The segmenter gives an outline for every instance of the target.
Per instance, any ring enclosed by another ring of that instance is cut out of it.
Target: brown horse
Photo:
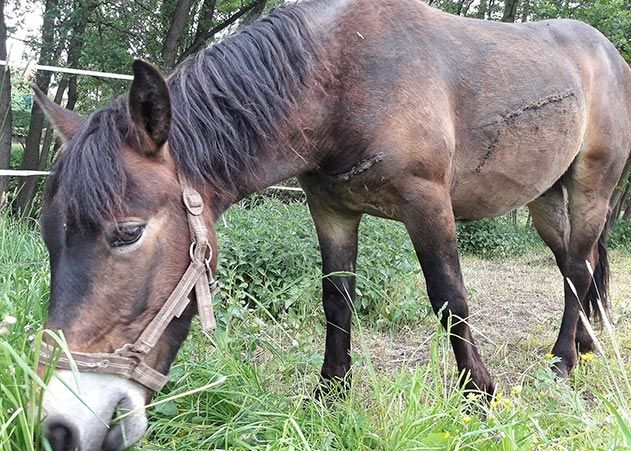
[[[517,25],[466,19],[438,11],[416,0],[326,0],[281,7],[265,18],[182,63],[166,81],[154,67],[136,60],[130,93],[84,119],[64,110],[39,94],[39,101],[67,143],[47,187],[42,229],[50,254],[52,284],[48,328],[62,330],[81,368],[77,385],[91,411],[54,378],[46,395],[45,432],[54,449],[118,449],[138,440],[147,428],[142,406],[161,385],[199,307],[208,312],[208,289],[198,282],[203,270],[179,283],[185,271],[207,259],[214,272],[216,249],[214,223],[227,208],[244,197],[291,176],[298,176],[307,194],[321,249],[324,274],[355,271],[358,226],[363,212],[404,222],[425,275],[430,301],[445,327],[450,327],[452,346],[467,389],[493,394],[494,385],[478,353],[467,322],[469,315],[457,250],[455,221],[497,216],[527,203],[537,231],[552,249],[563,277],[573,280],[580,302],[565,285],[565,307],[559,335],[552,352],[560,358],[555,370],[564,376],[577,364],[577,350],[591,349],[592,343],[579,320],[579,311],[592,312],[596,289],[606,288],[606,251],[598,241],[605,238],[609,199],[631,153],[631,70],[609,42],[596,30],[579,22],[559,20]],[[323,300],[327,324],[326,345],[321,375],[323,382],[346,378],[351,368],[350,349],[351,304],[356,292],[354,276],[324,277]],[[107,427],[116,407],[141,409],[118,426]],[[203,250],[190,253],[191,240],[204,242]],[[113,362],[120,362],[114,374],[100,374]],[[68,371],[58,371],[58,378],[75,384]],[[594,287],[585,262],[597,268]],[[197,286],[190,305],[180,303]],[[176,302],[178,310],[160,318]],[[148,329],[155,338],[143,342]]]

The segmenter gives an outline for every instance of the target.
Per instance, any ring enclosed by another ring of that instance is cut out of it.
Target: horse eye
[[[116,228],[112,234],[109,240],[110,246],[114,248],[129,245],[134,243],[138,241],[142,235],[144,229],[144,225],[138,224],[118,224]]]

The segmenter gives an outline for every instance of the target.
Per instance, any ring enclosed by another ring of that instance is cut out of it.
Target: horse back
[[[376,188],[395,191],[411,177],[427,179],[449,185],[454,212],[458,218],[472,219],[500,214],[524,204],[541,195],[566,172],[581,150],[593,147],[597,128],[607,125],[622,130],[615,136],[627,144],[631,129],[629,117],[629,69],[610,43],[592,27],[575,21],[555,20],[525,24],[506,24],[464,18],[443,13],[415,0],[388,0],[376,3],[363,0],[350,0],[331,30],[339,43],[340,62],[338,66],[339,94],[336,125],[344,165],[350,168],[359,162],[379,156],[373,171],[366,171],[358,182],[368,186],[371,178],[398,180],[385,189],[383,182]],[[614,105],[606,112],[603,105]]]

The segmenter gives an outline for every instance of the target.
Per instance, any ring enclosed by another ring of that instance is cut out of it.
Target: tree
[[[72,0],[68,2],[61,0],[47,0],[42,29],[42,42],[39,60],[41,64],[54,64],[65,50],[68,67],[78,68],[89,14],[99,3],[95,0]],[[47,166],[51,153],[51,148],[58,148],[60,144],[53,141],[53,129],[49,126],[44,133],[45,122],[43,113],[37,104],[33,103],[29,128],[21,168],[27,170],[31,169],[42,170]],[[20,213],[30,214],[40,176],[23,177],[18,184],[18,193],[15,206]],[[57,85],[55,99],[56,103],[61,103],[68,88],[66,108],[73,110],[78,98],[76,75],[64,75]],[[38,71],[35,82],[44,92],[48,92],[51,82],[52,73],[45,71]],[[62,7],[66,11],[66,15],[61,14]]]
[[[45,5],[40,54],[38,63],[42,65],[53,65],[61,52],[60,46],[55,44],[55,28],[59,13],[59,0],[46,0]],[[40,163],[40,146],[44,125],[44,114],[35,101],[32,106],[30,123],[20,169],[27,170],[38,168]],[[24,177],[18,180],[18,194],[15,207],[20,213],[29,213],[32,199],[34,195],[38,177]],[[39,71],[36,76],[35,82],[45,94],[48,91],[51,79],[51,72]]]
[[[518,0],[505,0],[504,12],[502,19],[503,22],[515,22],[517,12]]]
[[[88,0],[22,0],[22,5],[36,3],[44,5],[44,22],[40,36],[34,39],[33,52],[40,64],[59,65],[106,72],[130,73],[133,57],[144,58],[161,66],[165,72],[170,72],[179,61],[201,50],[231,29],[247,24],[259,18],[268,9],[282,2],[282,0],[136,0],[132,1]],[[574,18],[588,22],[603,32],[616,46],[627,60],[631,62],[631,0],[601,0],[597,2],[572,0],[427,0],[431,5],[455,14],[489,20],[522,21],[561,17]],[[125,92],[129,84],[125,81],[67,75],[51,77],[50,72],[38,72],[35,81],[45,92],[50,91],[58,102],[81,113],[87,113],[104,104],[114,96]],[[20,166],[24,169],[45,169],[49,166],[58,146],[52,131],[46,128],[42,112],[34,105],[31,111],[24,156]],[[38,177],[19,179],[19,194],[15,204],[17,210],[28,212],[37,191]],[[631,204],[631,188],[620,193],[620,210],[624,214],[624,207]],[[14,110],[13,120],[23,124],[26,113]],[[0,168],[6,162],[0,149]],[[0,112],[9,110],[0,103]],[[0,45],[5,43],[0,32]]]
[[[179,58],[178,63],[187,57],[201,50],[208,45],[208,42],[213,39],[215,35],[234,24],[240,19],[245,16],[250,21],[256,20],[263,11],[267,3],[267,0],[255,0],[245,4],[234,12],[232,11],[220,22],[213,25],[213,18],[215,14],[217,2],[214,0],[208,0],[203,3],[199,20],[193,41],[182,52]]]
[[[168,32],[164,41],[162,52],[162,60],[164,68],[172,68],[175,64],[178,50],[182,43],[186,35],[186,26],[189,22],[191,9],[193,5],[193,0],[178,0],[172,18]]]
[[[0,66],[0,169],[8,169],[10,164],[12,136],[12,119],[11,96],[11,77],[8,65]],[[4,13],[4,0],[0,4],[0,60],[7,60],[7,54],[6,41],[7,37],[7,31]],[[8,187],[8,177],[0,177],[0,208],[4,204]]]

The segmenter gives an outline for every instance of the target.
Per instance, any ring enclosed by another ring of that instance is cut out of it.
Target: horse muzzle
[[[43,435],[49,442],[53,451],[83,451],[118,450],[128,447],[142,438],[147,428],[147,419],[144,408],[148,390],[132,380],[115,375],[84,372],[73,373],[67,370],[57,370],[46,390],[43,401],[44,418],[43,423]],[[114,417],[130,413],[113,425]]]

